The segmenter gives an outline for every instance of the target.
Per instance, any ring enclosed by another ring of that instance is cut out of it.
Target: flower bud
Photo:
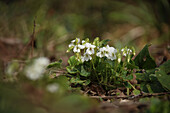
[[[118,63],[122,62],[121,61],[121,54],[119,52],[117,56],[118,58]]]

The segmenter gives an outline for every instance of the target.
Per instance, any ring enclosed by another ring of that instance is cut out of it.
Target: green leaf
[[[141,83],[141,89],[145,92],[151,92],[149,93],[155,92],[153,93],[160,92],[164,92],[165,90],[170,91],[170,75],[168,75],[170,66],[170,60],[169,60],[166,62],[157,69],[148,70],[147,69],[145,73],[136,73],[136,77],[139,83]]]
[[[66,69],[68,73],[72,74],[76,74],[77,72],[76,68],[69,66],[67,66]]]
[[[118,77],[119,77],[119,73],[116,72],[115,76]]]
[[[128,80],[132,80],[133,79],[133,75],[131,75],[133,74],[129,75],[125,78]]]
[[[154,69],[150,70],[146,70],[145,72],[141,73],[136,73],[136,78],[138,81],[142,81],[149,82],[151,81],[150,75],[155,73],[156,70]]]
[[[48,69],[53,67],[60,68],[61,68],[62,60],[61,60],[54,62],[50,63],[47,67]]]
[[[139,82],[143,82],[144,81],[145,82],[150,81],[149,76],[148,74],[144,73],[136,73],[135,76],[136,74],[136,78]]]
[[[141,90],[147,93],[157,93],[164,92],[165,91],[163,87],[162,86],[159,81],[151,81],[149,82],[145,82],[141,83]]]
[[[88,79],[86,80],[84,80],[86,81],[82,84],[86,86],[90,84],[92,82]]]
[[[146,86],[149,92],[150,93],[154,93],[152,90],[151,86],[152,85],[148,84]]]
[[[140,89],[144,92],[148,93],[149,92],[146,86],[148,84],[146,82],[142,82],[141,84],[140,82]]]
[[[134,64],[128,63],[127,64],[127,68],[130,69],[138,69],[139,67]]]
[[[150,86],[153,92],[156,93],[165,92],[164,88],[162,86],[159,81],[157,81],[149,83]]]
[[[163,72],[164,70],[166,74],[170,73],[170,60],[167,61],[159,67]]]
[[[74,78],[75,77],[71,78],[70,82],[76,85],[77,84],[81,84],[81,86],[84,82],[82,79],[81,81],[78,77]]]
[[[106,46],[107,45],[109,41],[112,41],[108,39],[104,40],[103,39],[100,43],[100,47]]]
[[[170,72],[169,68],[170,70],[170,60],[169,60],[166,62],[158,68],[158,69],[155,73],[155,75],[160,83],[164,88],[165,90],[170,91],[170,75],[168,75]]]
[[[109,64],[109,66],[113,68],[115,64],[114,61],[110,60],[106,60],[105,63]]]
[[[140,93],[140,91],[135,89],[136,90],[133,90],[134,95],[139,95]]]
[[[70,66],[74,66],[78,64],[78,62],[75,56],[71,56],[68,61],[68,62]]]
[[[127,74],[127,71],[125,70],[123,70],[121,74],[121,77],[125,80],[127,79],[127,75],[126,77]]]
[[[78,77],[74,78],[76,77],[72,77],[70,81],[72,83],[76,85],[78,84],[82,85],[86,85],[85,86],[89,84],[90,84],[91,81],[89,79],[85,80],[82,80]]]
[[[150,74],[149,77],[150,81],[157,81],[158,80],[155,74]]]
[[[151,57],[149,53],[148,46],[149,48],[149,45],[145,45],[145,46],[136,57],[134,60],[136,65],[141,69],[146,69],[146,70],[150,69],[154,69],[156,67],[156,63],[155,62]]]
[[[141,90],[148,93],[148,92],[151,93],[158,93],[163,92],[165,91],[162,85],[158,80],[157,76],[155,75],[155,71],[157,70],[153,69],[152,70],[148,70],[144,73],[136,73],[136,78],[141,85],[139,86],[141,86]]]
[[[96,70],[99,72],[101,72],[105,69],[106,65],[105,63],[101,62],[97,65]]]
[[[133,87],[127,82],[124,83],[124,84],[126,88],[132,89],[131,88]]]
[[[169,92],[170,90],[170,75],[167,75],[165,71],[161,70],[158,72],[156,72],[156,77],[157,75],[158,80],[161,84],[164,88],[165,86],[165,90],[166,88]]]
[[[132,75],[127,75],[127,71],[123,71],[121,76],[123,79],[124,80],[132,80],[133,79],[133,75],[131,74]]]
[[[90,74],[90,72],[88,72],[85,70],[83,65],[82,64],[81,69],[80,75],[86,77],[88,77]]]
[[[75,47],[73,46],[69,48],[66,52],[69,52]]]

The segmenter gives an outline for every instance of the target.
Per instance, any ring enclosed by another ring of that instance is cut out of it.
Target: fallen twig
[[[155,96],[168,95],[170,94],[170,92],[164,92],[162,93],[151,93],[153,94],[149,93],[144,93],[139,95],[133,96],[122,96],[124,97],[118,96],[90,96],[90,98],[97,99],[127,99],[132,100],[137,98],[148,97]]]

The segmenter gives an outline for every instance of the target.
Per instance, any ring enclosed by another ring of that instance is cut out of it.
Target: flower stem
[[[128,82],[135,91],[136,89],[128,80]]]
[[[96,70],[94,64],[93,59],[91,60],[94,71],[96,77],[99,83],[99,81],[100,81],[96,72]]]
[[[127,94],[129,97],[129,88],[127,88]]]
[[[106,74],[105,83],[107,84],[108,79],[107,81],[108,77],[107,79],[108,76],[107,73],[108,75],[107,70],[107,63],[106,65]]]

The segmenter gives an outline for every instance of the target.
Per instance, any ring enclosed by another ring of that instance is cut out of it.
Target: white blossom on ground
[[[44,57],[40,57],[36,59],[35,58],[35,63],[34,61],[35,65],[40,66],[45,68],[50,62],[48,58]]]
[[[58,91],[59,87],[59,84],[55,83],[51,83],[53,84],[48,84],[46,87],[47,91],[51,92],[49,93],[54,93]]]
[[[47,67],[50,62],[48,58],[44,57],[40,57],[40,58],[35,59],[33,63],[33,64],[30,65],[26,67],[25,71],[26,77],[32,80],[36,80],[42,77],[45,71],[46,67],[46,65]]]

